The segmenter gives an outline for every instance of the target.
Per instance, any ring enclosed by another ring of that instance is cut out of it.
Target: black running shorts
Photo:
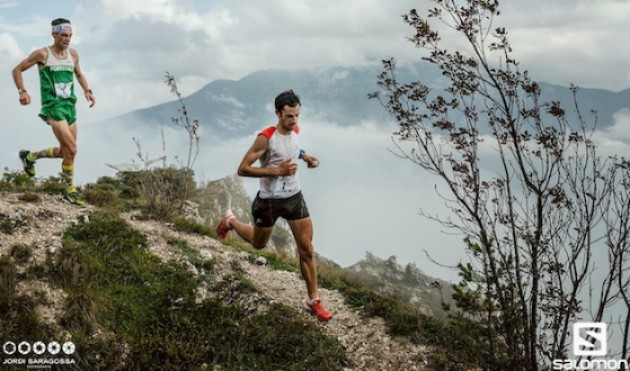
[[[273,227],[277,219],[281,217],[287,220],[295,220],[309,217],[309,212],[301,192],[300,192],[286,199],[261,199],[258,194],[252,204],[252,213],[254,220],[254,224],[259,227]]]

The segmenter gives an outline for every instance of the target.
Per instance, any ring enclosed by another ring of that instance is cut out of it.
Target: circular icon
[[[48,352],[53,355],[55,355],[59,353],[61,349],[61,345],[57,342],[55,341],[48,343]]]
[[[63,344],[62,348],[64,353],[68,354],[69,355],[74,353],[76,348],[74,343],[72,342],[67,342]]]
[[[17,346],[19,353],[25,355],[31,352],[31,346],[29,342],[24,341],[20,343],[19,342],[18,348]]]
[[[4,353],[8,355],[12,355],[17,349],[15,343],[8,341],[3,345],[3,349]]]
[[[34,353],[38,355],[39,355],[43,354],[46,350],[46,344],[40,341],[38,341],[34,343],[32,348]]]

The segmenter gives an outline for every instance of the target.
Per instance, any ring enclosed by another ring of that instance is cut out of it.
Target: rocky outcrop
[[[397,263],[395,256],[391,256],[387,259],[381,259],[366,251],[366,258],[345,269],[356,279],[369,288],[381,293],[395,297],[403,301],[421,308],[425,313],[438,316],[446,315],[442,309],[442,300],[450,303],[453,291],[450,283],[425,275],[414,263],[410,263],[403,267]]]
[[[191,199],[197,206],[197,212],[201,219],[203,224],[210,226],[216,226],[224,216],[230,209],[238,219],[245,222],[252,223],[251,216],[251,200],[244,189],[242,181],[240,177],[235,175],[209,182],[204,186],[199,188],[192,194]],[[275,228],[270,242],[268,248],[281,254],[287,256],[296,256],[296,250],[295,244],[291,234],[280,219]]]

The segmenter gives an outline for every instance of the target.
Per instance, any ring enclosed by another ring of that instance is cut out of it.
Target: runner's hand
[[[298,165],[292,162],[292,159],[288,159],[280,164],[277,168],[278,174],[278,176],[287,176],[294,175],[297,171]]]
[[[27,91],[23,91],[19,96],[19,100],[20,104],[25,105],[27,105],[31,103],[31,98]]]
[[[307,164],[308,168],[316,168],[319,164],[319,162],[317,158],[313,156],[309,155],[305,154],[302,154],[302,158]]]
[[[89,108],[90,106],[90,108],[94,106],[95,104],[95,99],[91,90],[89,90],[85,92],[85,97],[88,102],[90,102]]]

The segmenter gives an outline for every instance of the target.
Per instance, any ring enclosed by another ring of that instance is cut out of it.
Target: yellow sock
[[[72,192],[76,191],[76,190],[73,183],[74,164],[67,165],[62,163],[61,167],[62,169],[61,175],[62,181],[66,184],[68,192]]]
[[[34,161],[35,161],[40,158],[55,158],[54,153],[55,147],[49,147],[51,148],[44,149],[37,152],[30,152],[29,155],[30,156],[29,160]]]

